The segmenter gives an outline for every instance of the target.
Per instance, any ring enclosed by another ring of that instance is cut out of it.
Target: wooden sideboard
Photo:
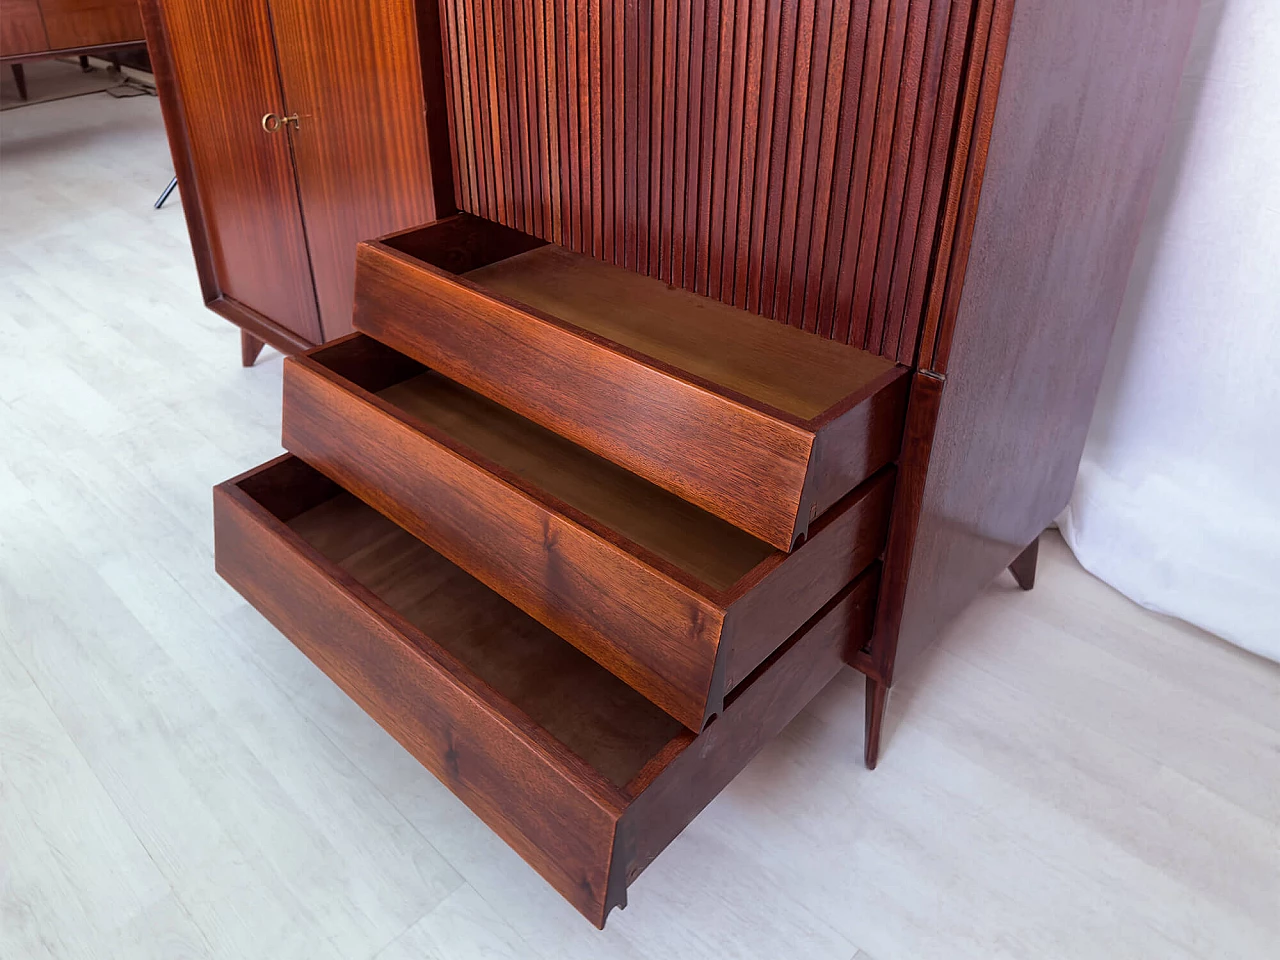
[[[143,29],[137,0],[7,0],[0,8],[0,57],[10,60],[29,59],[73,53],[85,53],[144,42]]]
[[[434,115],[415,196],[435,201],[435,218],[352,246],[355,333],[285,361],[284,455],[215,489],[217,569],[593,923],[601,925],[635,878],[844,665],[867,677],[865,763],[876,766],[888,690],[962,608],[1007,568],[1025,590],[1034,586],[1037,537],[1067,503],[1199,6],[1196,0],[1066,3],[1055,0],[576,0],[423,0],[412,92],[439,76]],[[252,209],[262,229],[241,239],[265,259],[276,230],[297,229],[289,207]]]
[[[112,56],[125,48],[139,45],[145,40],[137,0],[6,0],[0,7],[0,63],[9,64],[22,99],[27,99],[27,88],[22,66],[24,62],[62,56],[80,55],[82,65],[87,65],[86,54]]]

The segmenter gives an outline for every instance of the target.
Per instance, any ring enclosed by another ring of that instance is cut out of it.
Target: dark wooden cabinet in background
[[[95,54],[110,57],[116,63],[118,54],[127,48],[140,46],[144,40],[143,27],[137,0],[6,0],[0,6],[0,62],[9,64],[21,99],[26,100],[28,93],[23,64],[28,61],[78,55],[84,69],[89,69],[86,55]]]
[[[94,46],[138,41],[143,38],[139,9],[136,0],[39,0],[51,50],[82,49]]]
[[[0,9],[0,56],[16,56],[46,50],[50,47],[40,8],[39,0],[8,0]]]
[[[142,0],[149,43],[205,299],[210,307],[243,327],[246,362],[251,362],[264,340],[290,353],[350,333],[356,241],[429,220],[437,214],[427,131],[429,119],[418,47],[418,20],[413,0]],[[444,115],[438,94],[433,108]]]
[[[143,28],[137,0],[5,0],[0,6],[0,57],[16,62],[48,56],[96,52],[141,43],[143,39]]]
[[[243,0],[218,28],[246,49],[226,92],[202,89],[179,62],[202,47],[181,0],[148,0],[154,56],[173,69],[169,129],[194,170],[193,235],[213,304],[252,330],[283,331],[249,301],[260,294],[305,319],[317,300],[270,286],[263,263],[306,256],[318,295],[318,327],[282,339],[286,349],[348,330],[329,305],[354,288],[354,335],[285,361],[284,456],[216,488],[217,569],[594,924],[626,900],[626,887],[844,664],[866,675],[865,763],[876,766],[888,689],[964,606],[1009,566],[1024,589],[1033,586],[1037,538],[1067,503],[1199,6],[1196,0],[1077,3],[1049,0],[422,0],[417,7],[421,64],[363,54],[364,100],[334,90],[341,73],[318,65],[322,36],[381,37],[375,15],[305,27],[290,1],[274,0],[275,44],[261,36],[262,5]],[[208,132],[230,125],[277,70],[285,90],[278,109],[347,117],[331,135],[303,144],[323,123],[305,114],[255,159],[239,168],[200,159]],[[410,199],[434,206],[437,219],[374,239],[375,205],[388,221],[410,214]],[[429,137],[400,113],[406,100],[420,113],[425,91]],[[300,60],[278,52],[290,36]]]

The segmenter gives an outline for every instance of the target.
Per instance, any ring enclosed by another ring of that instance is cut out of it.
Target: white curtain
[[[1280,661],[1280,66],[1280,0],[1205,0],[1183,83],[1176,119],[1163,160],[1073,497],[1058,525],[1085,568],[1144,606],[1179,617],[1264,656]]]

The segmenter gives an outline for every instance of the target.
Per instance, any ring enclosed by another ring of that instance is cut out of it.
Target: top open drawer
[[[360,246],[357,259],[355,327],[472,389],[684,498],[780,549],[791,549],[825,510],[898,454],[906,399],[907,369],[864,351],[827,340],[584,256],[468,214],[461,214]]]

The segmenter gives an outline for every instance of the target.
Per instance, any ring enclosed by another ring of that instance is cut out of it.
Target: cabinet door
[[[195,192],[206,222],[217,284],[223,295],[316,344],[322,337],[287,133],[281,128],[269,133],[261,124],[265,113],[284,114],[266,0],[160,0],[195,176]]]
[[[327,340],[351,332],[356,242],[434,219],[417,25],[413,0],[271,0],[281,75],[289,111],[300,119],[291,132],[316,288]]]
[[[39,0],[51,49],[63,49],[143,40],[143,29],[137,0]]]
[[[0,56],[8,56],[40,51],[49,48],[39,6],[37,0],[5,0],[0,6]]]

